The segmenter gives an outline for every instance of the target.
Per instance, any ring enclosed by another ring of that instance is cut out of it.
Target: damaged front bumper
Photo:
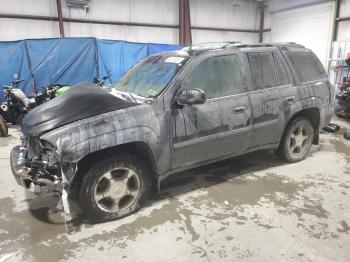
[[[57,192],[62,193],[62,184],[59,178],[55,176],[50,177],[46,174],[37,170],[43,169],[45,165],[45,161],[35,161],[27,159],[27,149],[22,146],[16,146],[11,150],[10,160],[11,168],[13,175],[15,179],[18,184],[25,187],[31,192],[36,194],[40,194],[43,192],[51,193],[49,192]]]
[[[48,194],[55,192],[60,194],[61,197],[56,208],[59,210],[64,210],[66,220],[71,220],[72,216],[71,215],[68,201],[69,181],[67,180],[61,165],[56,165],[54,169],[47,166],[49,161],[38,158],[28,159],[28,151],[26,147],[21,145],[13,147],[10,157],[11,169],[14,177],[18,184],[24,187],[29,191],[37,195]],[[68,169],[64,168],[71,172],[75,169],[68,165]]]
[[[19,185],[25,186],[25,180],[26,180],[30,181],[29,176],[29,170],[25,165],[26,149],[21,146],[17,146],[12,149],[11,153],[10,158],[11,169],[15,179]]]

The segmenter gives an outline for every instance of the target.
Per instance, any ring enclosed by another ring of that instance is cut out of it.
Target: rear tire
[[[4,137],[8,136],[8,128],[5,120],[0,114],[0,137]]]
[[[292,163],[301,161],[305,159],[308,154],[311,147],[314,136],[314,129],[309,119],[305,117],[297,117],[289,123],[285,131],[279,146],[277,150],[277,153],[282,159]]]
[[[145,163],[141,160],[135,157],[128,155],[117,155],[95,164],[83,177],[79,192],[79,203],[84,213],[91,222],[104,222],[118,219],[129,215],[139,210],[150,195],[151,189],[151,174]]]
[[[348,140],[350,140],[350,130],[346,130],[344,133],[344,138]]]

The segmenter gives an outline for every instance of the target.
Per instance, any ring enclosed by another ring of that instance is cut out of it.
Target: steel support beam
[[[332,41],[336,41],[338,36],[338,31],[339,23],[338,19],[340,14],[340,8],[341,2],[340,0],[336,0],[335,7],[334,19],[333,23],[332,36]]]
[[[190,11],[189,0],[179,0],[179,44],[182,45],[191,45],[192,43],[191,24],[190,15]]]
[[[65,36],[64,31],[64,26],[62,13],[62,9],[61,0],[56,0],[57,8],[58,19],[59,25],[60,37],[64,38],[63,37]]]
[[[262,43],[263,41],[264,25],[265,11],[265,7],[266,7],[264,3],[260,3],[258,4],[258,8],[260,11],[260,18],[259,35],[259,43]]]
[[[346,21],[350,21],[350,16],[348,17],[339,17],[336,19],[338,23],[339,22]]]
[[[136,26],[145,27],[164,28],[168,28],[177,29],[180,27],[177,25],[161,24],[149,23],[127,22],[118,21],[100,20],[81,19],[77,18],[63,18],[64,22],[77,23],[103,24],[108,25]],[[57,22],[59,21],[58,17],[54,16],[45,16],[33,15],[11,14],[0,14],[0,18],[15,19],[34,20],[49,21],[53,21]],[[197,30],[219,31],[230,32],[256,33],[259,33],[259,30],[251,29],[230,28],[212,27],[196,26],[192,26],[192,29]],[[263,32],[267,32],[271,31],[271,29],[264,29]]]

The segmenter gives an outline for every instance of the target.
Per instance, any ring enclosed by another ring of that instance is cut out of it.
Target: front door
[[[184,81],[181,89],[193,89],[197,88],[201,89],[206,93],[207,101],[201,105],[191,105],[179,106],[173,110],[173,132],[172,136],[173,146],[173,163],[172,168],[174,169],[209,161],[217,159],[234,154],[243,153],[246,149],[250,128],[250,119],[251,111],[248,96],[243,91],[239,59],[235,53],[225,55],[207,58],[200,62]]]

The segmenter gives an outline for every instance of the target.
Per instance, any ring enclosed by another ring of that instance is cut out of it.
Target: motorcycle
[[[16,88],[16,85],[25,80],[13,80],[11,84],[3,86],[3,92],[5,96],[5,102],[1,103],[0,108],[0,115],[4,118],[5,122],[15,124],[21,123],[20,122],[30,109],[34,108],[37,103],[35,98],[29,98],[24,94],[22,90]]]
[[[344,77],[342,82],[339,86],[337,91],[336,96],[335,113],[337,116],[350,118],[350,77]]]
[[[44,95],[48,101],[56,97],[61,95],[71,87],[68,85],[63,85],[55,83],[51,83],[46,87],[42,88]]]
[[[45,96],[47,100],[50,100],[63,94],[63,93],[71,88],[72,87],[68,85],[64,85],[55,83],[51,83],[46,87],[42,88],[44,96]],[[93,82],[93,84],[99,87],[105,87],[105,80],[109,78],[108,76],[104,76],[104,77],[100,79],[96,77],[94,77]]]
[[[0,137],[4,137],[8,135],[8,128],[5,120],[0,114]]]
[[[109,77],[110,76],[105,76],[100,79],[96,77],[93,78],[93,84],[94,84],[99,87],[104,87],[105,85],[105,79],[106,81]]]

